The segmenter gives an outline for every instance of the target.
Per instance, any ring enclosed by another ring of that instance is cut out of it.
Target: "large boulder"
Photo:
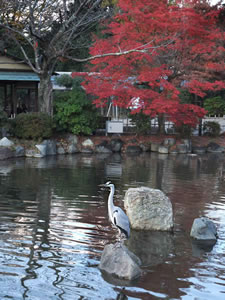
[[[4,160],[10,158],[15,157],[15,151],[14,151],[11,149],[6,147],[2,147],[1,145],[0,150],[0,160]]]
[[[168,146],[166,147],[174,146],[176,143],[176,139],[174,138],[166,138],[165,140],[164,138],[163,145],[164,146]]]
[[[0,146],[5,147],[10,147],[14,145],[14,142],[10,140],[6,137],[3,137],[0,141]]]
[[[69,154],[72,154],[80,152],[78,145],[79,144],[78,141],[78,137],[76,135],[70,134],[69,135],[65,137],[64,145],[65,147],[65,152]]]
[[[70,134],[66,137],[66,139],[69,144],[73,144],[77,145],[78,143],[78,137],[76,135]]]
[[[168,231],[172,231],[173,227],[173,213],[171,201],[169,199],[163,192],[159,190],[146,187],[140,187],[138,188],[132,188],[128,189],[125,195],[125,208],[132,228],[139,230],[151,230]]]
[[[69,144],[67,150],[68,154],[74,154],[79,152],[79,150],[76,144]]]
[[[201,241],[209,241],[216,242],[217,238],[217,230],[215,225],[212,221],[205,217],[201,217],[201,218],[195,218],[191,229],[190,236],[195,239]]]
[[[58,154],[62,155],[67,154],[72,154],[80,152],[79,147],[78,139],[76,135],[74,135],[70,134],[72,135],[67,135],[63,137],[62,137],[56,141],[52,140],[51,143],[52,144],[48,143],[47,155],[53,155]]]
[[[94,151],[95,146],[92,140],[88,138],[89,139],[85,139],[82,143],[82,147],[81,152],[86,153],[93,153]]]
[[[155,143],[151,143],[151,151],[154,152],[158,152],[159,144]]]
[[[35,151],[31,152],[27,151],[27,156],[29,155],[28,153],[30,153],[32,157],[33,154],[35,154],[35,158],[36,157],[43,157],[47,155],[47,145],[46,145],[42,143],[43,144],[38,144],[34,146],[38,149],[38,153],[40,154],[40,156],[37,154],[36,153]]]
[[[24,157],[25,155],[25,148],[19,145],[15,147],[15,157]]]
[[[122,279],[131,280],[138,278],[141,274],[141,270],[139,266],[140,266],[141,262],[139,258],[134,254],[128,250],[128,249],[124,244],[120,243],[115,243],[117,244],[110,244],[106,245],[102,254],[100,263],[99,267],[102,271],[106,272],[111,275],[114,276],[118,277]]]
[[[158,149],[158,153],[163,154],[168,154],[169,152],[169,147],[168,146],[160,145],[159,145]]]
[[[109,141],[103,140],[100,144],[96,145],[95,152],[98,153],[105,153],[109,154],[107,153],[112,153],[112,150],[111,150],[109,145],[108,142]]]
[[[57,153],[56,145],[56,141],[52,140],[44,140],[41,145],[45,145],[46,147],[46,155],[56,155]]]
[[[62,155],[66,154],[65,145],[63,143],[59,142],[57,142],[56,145],[56,150],[57,154]]]
[[[47,139],[49,140],[45,140],[40,144],[36,144],[35,146],[38,150],[37,155],[34,150],[33,153],[36,158],[37,157],[43,157],[49,155],[56,155],[57,153],[57,146],[55,141],[53,140]],[[29,152],[31,155],[32,157],[32,152]],[[28,153],[27,156],[29,155]]]

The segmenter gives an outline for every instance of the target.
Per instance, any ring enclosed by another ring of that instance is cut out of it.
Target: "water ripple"
[[[47,300],[116,299],[120,293],[126,294],[129,299],[182,299],[187,300],[198,299],[224,299],[225,283],[225,189],[221,177],[221,160],[202,157],[194,160],[184,156],[158,156],[153,154],[139,157],[116,157],[116,159],[106,156],[87,157],[79,156],[51,157],[41,160],[26,160],[17,164],[11,161],[11,165],[0,170],[0,299],[33,300],[42,298]],[[163,190],[170,198],[173,204],[175,220],[175,231],[173,235],[136,234],[140,239],[129,239],[133,247],[144,261],[143,273],[139,281],[128,283],[124,281],[112,281],[98,270],[98,266],[104,246],[115,241],[117,232],[108,221],[107,210],[107,200],[108,192],[99,190],[98,184],[111,179],[116,185],[115,202],[122,206],[125,192],[130,187],[146,186]],[[196,257],[189,236],[190,228],[194,218],[200,215],[206,215],[215,222],[218,229],[219,239],[210,252],[199,250]]]

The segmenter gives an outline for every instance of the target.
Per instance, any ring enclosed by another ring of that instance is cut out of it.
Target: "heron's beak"
[[[104,184],[100,184],[97,186],[102,187],[106,187],[106,185]]]

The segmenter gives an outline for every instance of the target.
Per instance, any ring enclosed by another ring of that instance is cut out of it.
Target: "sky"
[[[220,1],[218,0],[211,0],[211,3],[214,4],[218,3]],[[225,0],[223,0],[222,3],[223,4],[225,4]]]

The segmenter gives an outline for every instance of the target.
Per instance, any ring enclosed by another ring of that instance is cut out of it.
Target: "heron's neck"
[[[108,203],[108,210],[111,211],[112,211],[113,207],[114,207],[113,200],[114,193],[115,189],[113,185],[111,188],[110,186],[110,191]]]

